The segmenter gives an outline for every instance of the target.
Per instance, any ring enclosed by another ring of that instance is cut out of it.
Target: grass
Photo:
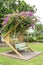
[[[2,56],[0,56],[0,64],[5,65],[43,65],[43,50],[43,44],[35,44],[31,43],[33,44],[28,44],[30,47],[37,51],[41,51],[42,53],[42,54],[38,55],[37,57],[33,58],[32,59],[27,61],[23,60],[13,59],[8,57]],[[0,53],[6,51],[10,50],[10,48],[9,47],[3,48],[5,47],[1,48],[0,46]]]

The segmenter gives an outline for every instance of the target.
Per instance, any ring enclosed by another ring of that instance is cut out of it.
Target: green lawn
[[[42,51],[42,54],[41,54],[38,56],[34,58],[32,58],[32,59],[27,61],[23,60],[13,59],[8,57],[2,56],[0,56],[0,64],[5,65],[43,65],[43,48],[43,44],[35,44],[31,43],[33,44],[28,44],[30,47],[37,51]],[[0,53],[6,51],[10,50],[10,48],[8,47],[6,48],[2,47],[4,48],[0,48]]]

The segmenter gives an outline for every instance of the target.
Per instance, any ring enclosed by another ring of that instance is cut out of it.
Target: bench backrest
[[[18,48],[22,48],[26,47],[26,43],[19,43],[14,45],[16,46],[14,47]]]

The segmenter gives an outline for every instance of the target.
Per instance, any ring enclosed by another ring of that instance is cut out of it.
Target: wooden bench
[[[29,47],[26,47],[26,43],[25,42],[21,43],[15,44],[15,48],[19,50],[25,50]]]

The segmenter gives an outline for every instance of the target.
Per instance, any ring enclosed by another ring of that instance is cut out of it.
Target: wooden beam
[[[9,38],[8,35],[5,39],[4,37],[4,40],[9,47],[15,52],[18,56],[23,57],[13,46],[9,43]]]
[[[29,49],[33,52],[35,51],[31,48],[29,46],[28,49]]]
[[[22,21],[18,22],[17,22],[14,27],[13,30],[8,31],[4,37],[5,37],[15,29],[17,28],[17,27]]]
[[[20,23],[16,23],[16,24],[13,29],[13,30],[8,31],[4,37],[4,38],[16,28],[19,24]]]

